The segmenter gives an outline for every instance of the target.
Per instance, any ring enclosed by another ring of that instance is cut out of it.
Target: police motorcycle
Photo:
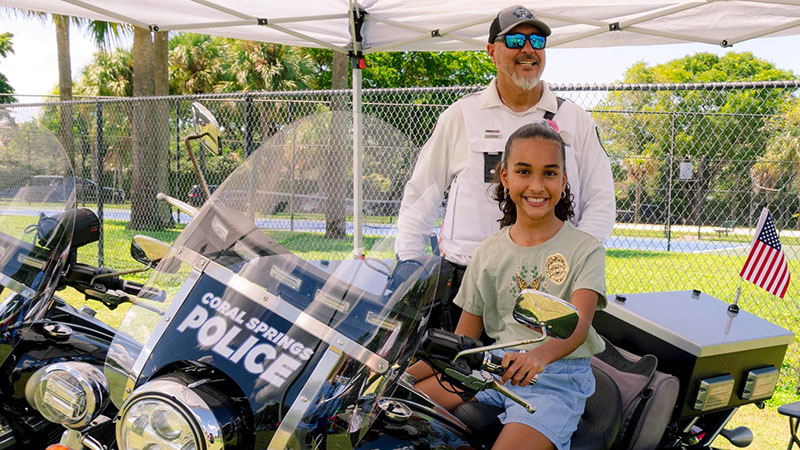
[[[75,208],[76,183],[64,151],[53,134],[35,122],[17,123],[7,119],[0,126],[0,272],[0,449],[42,447],[58,439],[64,430],[61,425],[45,419],[43,415],[71,420],[62,416],[64,405],[52,397],[37,398],[47,404],[36,410],[33,392],[26,388],[45,375],[45,369],[55,367],[66,361],[102,367],[116,330],[94,316],[95,311],[85,306],[79,310],[58,297],[58,291],[70,286],[88,299],[97,300],[110,309],[135,301],[143,286],[135,282],[123,280],[118,272],[78,261],[78,248],[98,241],[99,220],[91,210]]]
[[[274,187],[279,175],[271,169],[289,144],[323,149],[331,128],[353,120],[348,114],[320,113],[285,127],[260,147],[221,184],[199,211],[175,199],[163,198],[194,217],[172,245],[154,242],[142,247],[142,260],[159,260],[137,303],[131,305],[109,347],[103,367],[73,361],[29,384],[28,389],[58,405],[62,416],[80,420],[60,421],[66,428],[57,449],[244,449],[490,448],[497,411],[487,417],[480,410],[446,411],[413,386],[402,374],[414,356],[424,360],[468,394],[492,388],[535,410],[495,381],[502,369],[490,350],[528,343],[506,343],[489,346],[439,330],[425,330],[440,281],[438,256],[395,262],[391,245],[376,244],[364,258],[335,261],[304,258],[287,250],[275,240],[286,235],[264,231],[281,226],[271,214],[282,197]],[[573,448],[612,448],[622,417],[603,408],[621,400],[614,380],[603,378],[573,440]],[[543,331],[542,336],[570,336],[578,317],[569,304],[537,292],[523,292],[514,311],[516,320]],[[724,428],[729,409],[719,409],[705,438],[692,441],[681,434],[691,434],[698,419],[676,420],[656,431],[659,437],[674,426],[676,439],[660,448],[703,448]],[[397,138],[398,134],[379,121],[363,120],[367,139]],[[693,414],[700,419],[717,413],[713,408]],[[402,142],[369,142],[403,148]],[[742,444],[747,440],[732,432],[732,439]]]

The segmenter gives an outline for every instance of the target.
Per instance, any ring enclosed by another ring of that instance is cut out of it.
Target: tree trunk
[[[337,93],[332,96],[331,102],[332,116],[330,148],[326,155],[323,183],[327,199],[326,208],[326,238],[341,239],[346,238],[346,198],[353,196],[350,190],[346,189],[347,163],[349,159],[347,152],[351,147],[347,142],[349,126],[353,119],[347,120],[349,109],[347,103],[348,95],[341,93]],[[332,90],[342,90],[348,87],[349,55],[334,51],[332,69]]]
[[[132,153],[131,219],[128,227],[135,230],[154,230],[163,229],[163,223],[159,216],[156,195],[158,191],[158,145],[154,130],[155,108],[152,100],[134,102],[131,120]],[[133,91],[134,97],[142,97],[153,96],[155,92],[154,81],[154,52],[151,31],[134,26],[133,58],[134,62]]]
[[[60,116],[60,141],[66,152],[71,165],[74,167],[74,147],[72,105],[62,103],[73,100],[72,89],[69,32],[69,17],[60,15],[53,15],[56,28],[58,68],[59,78],[59,98],[61,102],[59,110]]]
[[[169,114],[169,103],[166,98],[157,101],[156,105],[154,129],[155,134],[158,165],[158,192],[170,193],[169,184],[169,151],[170,137]],[[164,31],[158,31],[154,34],[154,91],[156,96],[165,97],[169,95],[168,32]],[[161,222],[168,226],[172,225],[171,209],[166,202],[158,202],[158,212]]]

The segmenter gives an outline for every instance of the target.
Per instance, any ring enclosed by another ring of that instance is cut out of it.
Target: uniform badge
[[[502,135],[500,130],[496,130],[488,129],[486,131],[485,129],[484,139],[502,139]]]
[[[546,258],[545,269],[546,276],[551,280],[558,285],[561,285],[565,280],[569,271],[569,266],[565,257],[559,253],[550,255]]]

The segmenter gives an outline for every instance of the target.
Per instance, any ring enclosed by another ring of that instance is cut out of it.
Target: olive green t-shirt
[[[516,322],[512,315],[516,297],[522,289],[536,289],[569,301],[574,291],[581,289],[588,289],[599,293],[597,309],[603,309],[606,304],[605,293],[604,248],[594,237],[565,222],[557,233],[549,240],[536,246],[524,247],[514,243],[509,234],[510,227],[505,227],[482,242],[476,250],[468,266],[454,302],[467,312],[482,317],[486,334],[497,342],[507,342],[539,336],[538,332]],[[602,351],[605,347],[603,341],[592,326],[584,343],[565,358],[569,359],[589,357]],[[531,349],[543,343],[537,343],[519,349]]]

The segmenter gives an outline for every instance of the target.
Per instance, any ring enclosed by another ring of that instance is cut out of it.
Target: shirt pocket
[[[469,159],[468,164],[469,178],[471,182],[487,184],[495,181],[495,177],[499,169],[498,165],[502,159],[503,151],[502,143],[498,140],[488,139],[475,139],[469,141]]]

